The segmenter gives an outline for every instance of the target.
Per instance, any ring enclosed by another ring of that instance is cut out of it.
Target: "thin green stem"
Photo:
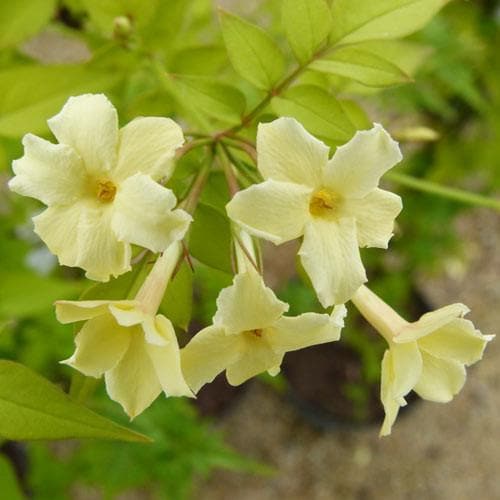
[[[440,185],[431,181],[416,178],[409,175],[396,172],[389,172],[384,176],[391,181],[412,189],[418,190],[424,192],[442,197],[466,204],[490,208],[500,211],[500,200],[492,198],[482,195],[455,188]]]
[[[195,210],[211,169],[211,165],[213,158],[213,152],[211,149],[211,153],[207,160],[200,169],[193,182],[190,187],[189,192],[186,198],[179,204],[179,208],[181,208],[188,212],[188,213],[193,214]]]

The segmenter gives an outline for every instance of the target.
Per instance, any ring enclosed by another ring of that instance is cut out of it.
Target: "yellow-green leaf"
[[[355,131],[355,127],[343,110],[337,99],[322,88],[311,85],[303,85],[290,88],[283,97],[274,97],[272,100],[272,106],[276,113],[282,116],[292,116],[301,122],[309,132],[317,136],[327,139],[331,142],[336,143],[341,143],[345,142],[351,138]]]
[[[408,82],[412,79],[401,70],[401,69],[387,60],[370,52],[364,51],[354,47],[346,47],[334,52],[331,56],[326,59],[320,59],[313,62],[310,67],[315,70],[326,73],[338,75],[352,79],[367,86],[380,87],[385,87]]]
[[[245,96],[235,87],[207,78],[182,75],[172,75],[173,83],[178,86],[186,106],[193,107],[203,112],[207,115],[230,123],[239,123],[245,110],[246,104]]]
[[[337,43],[354,43],[369,40],[390,39],[403,37],[421,29],[449,0],[335,0],[332,5],[333,28],[331,40]]]
[[[0,49],[15,45],[29,37],[35,35],[44,25],[48,23],[55,10],[55,0],[32,0],[28,1],[16,0],[5,0],[0,3]]]
[[[7,439],[16,440],[33,440],[37,439],[52,440],[79,438],[91,438],[143,442],[150,442],[149,438],[115,423],[99,415],[74,401],[57,387],[39,375],[22,365],[11,361],[1,360],[0,365],[0,436]]]
[[[102,92],[110,88],[120,80],[121,74],[105,72],[83,65],[62,65],[52,66],[24,65],[0,71],[0,136],[17,138],[28,132],[39,134],[48,131],[46,120],[59,111],[63,104],[70,96],[88,92]]]
[[[332,27],[332,19],[330,10],[325,0],[284,0],[282,6],[282,17],[288,42],[297,58],[301,63],[307,62],[317,50],[328,36]]]
[[[9,500],[22,500],[27,497],[22,493],[14,471],[12,467],[7,458],[0,454],[0,490],[2,494],[2,498]]]
[[[223,36],[230,61],[237,73],[258,88],[270,91],[282,76],[285,68],[285,60],[279,48],[270,36],[262,29],[232,14],[220,11],[220,19]]]

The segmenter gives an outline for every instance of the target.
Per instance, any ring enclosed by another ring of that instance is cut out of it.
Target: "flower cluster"
[[[381,398],[386,415],[381,434],[388,435],[407,394],[413,389],[424,399],[447,402],[462,389],[466,376],[464,367],[479,360],[490,337],[481,334],[464,316],[468,309],[458,303],[427,314],[409,324],[363,284],[368,280],[360,255],[359,247],[387,248],[402,204],[399,196],[379,188],[380,177],[403,158],[398,145],[379,124],[358,133],[330,157],[329,148],[306,131],[295,119],[284,117],[257,127],[257,169],[265,180],[236,193],[226,207],[234,233],[235,274],[232,285],[220,291],[213,323],[195,334],[185,347],[180,349],[172,322],[158,311],[167,287],[184,255],[181,241],[188,231],[192,216],[178,207],[174,193],[157,181],[172,176],[175,152],[184,142],[182,129],[168,118],[137,118],[119,130],[116,110],[103,94],[71,97],[59,114],[49,120],[49,126],[59,142],[55,144],[29,134],[24,139],[24,156],[12,164],[15,175],[8,185],[15,192],[41,200],[48,207],[33,219],[36,232],[63,265],[81,267],[89,279],[105,281],[131,270],[132,244],[160,255],[136,294],[120,300],[57,301],[56,316],[61,323],[85,322],[75,337],[76,351],[64,362],[91,378],[104,376],[108,394],[133,418],[146,409],[162,391],[168,396],[192,396],[223,371],[229,383],[236,386],[265,371],[276,376],[287,352],[340,339],[346,313],[345,303],[350,300],[390,345],[382,361]],[[331,312],[284,316],[288,308],[264,282],[256,251],[257,237],[279,244],[302,237],[299,257],[321,304]]]

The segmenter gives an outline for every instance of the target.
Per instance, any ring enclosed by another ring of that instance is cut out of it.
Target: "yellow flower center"
[[[114,199],[117,189],[114,183],[108,179],[100,179],[97,183],[97,197],[100,201],[105,202],[110,202]]]
[[[334,193],[326,189],[320,189],[319,191],[315,192],[311,198],[309,205],[310,213],[314,216],[322,217],[326,216],[333,215],[334,211],[339,208],[340,201],[340,197]]]

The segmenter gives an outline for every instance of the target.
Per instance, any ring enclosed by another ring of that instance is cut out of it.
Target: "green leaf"
[[[212,207],[199,203],[194,215],[194,219],[191,228],[189,242],[189,249],[191,253],[196,259],[205,264],[216,269],[230,273],[232,272],[231,261],[231,233],[229,219]]]
[[[403,37],[421,29],[449,0],[386,0],[382,1],[364,0],[334,0],[332,7],[332,13],[334,24],[331,40],[336,43],[354,43],[369,40],[390,39]]]
[[[332,26],[332,19],[330,10],[325,0],[284,0],[282,6],[282,17],[288,41],[292,49],[298,60],[302,63],[308,62],[330,33]]]
[[[41,439],[52,440],[78,438],[91,438],[143,442],[150,442],[149,438],[117,424],[76,403],[58,388],[39,375],[22,365],[11,361],[1,360],[0,365],[0,436],[14,440],[26,440]]]
[[[316,60],[310,65],[311,69],[325,73],[334,74],[349,78],[368,86],[383,87],[404,83],[410,81],[410,77],[399,68],[387,60],[370,52],[364,51],[354,47],[346,47],[338,50],[331,56],[326,59]]]
[[[350,100],[339,100],[339,104],[340,104],[344,112],[348,117],[353,124],[356,130],[365,130],[371,128],[373,124],[365,111],[357,102]]]
[[[227,55],[225,49],[221,46],[207,45],[199,46],[186,48],[181,50],[175,54],[169,66],[169,70],[173,73],[192,75],[210,75],[217,74],[227,63]]]
[[[15,474],[10,463],[5,457],[0,454],[0,490],[2,493],[2,497],[7,500],[22,500],[26,498],[22,492],[20,488]]]
[[[32,316],[51,308],[55,300],[65,297],[78,294],[82,287],[81,282],[75,281],[64,281],[53,278],[43,277],[24,269],[16,270],[0,270],[0,317],[7,318],[18,318]]]
[[[193,273],[188,264],[184,261],[177,272],[173,280],[169,283],[158,312],[164,315],[175,325],[186,331],[187,331],[192,315],[193,291]]]
[[[108,89],[119,81],[121,77],[118,73],[103,72],[87,66],[64,65],[50,66],[24,65],[0,71],[0,135],[16,138],[28,132],[38,134],[47,132],[46,119],[58,112],[64,103],[70,96],[88,92],[101,92]]]
[[[272,106],[276,113],[282,116],[292,116],[301,122],[306,128],[311,133],[337,143],[341,143],[345,142],[351,138],[355,131],[355,127],[344,112],[336,98],[321,88],[310,85],[302,85],[291,88],[287,91],[284,97],[274,97],[272,100]]]
[[[15,45],[29,37],[35,35],[42,27],[48,23],[55,10],[55,0],[45,0],[15,1],[7,1],[0,2],[0,49]]]
[[[241,119],[246,107],[246,103],[245,96],[236,88],[226,84],[208,78],[179,75],[171,75],[174,82],[180,89],[181,95],[189,107],[194,107],[211,117],[232,123],[238,123]]]
[[[271,90],[282,76],[285,68],[285,61],[282,53],[271,37],[262,29],[232,14],[221,11],[220,18],[223,36],[231,63],[238,74],[260,89]]]

